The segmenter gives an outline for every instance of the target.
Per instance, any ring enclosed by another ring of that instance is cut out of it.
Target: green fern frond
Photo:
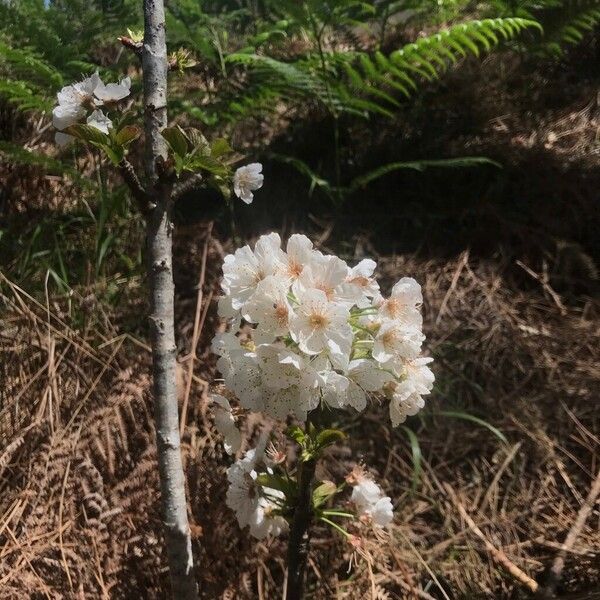
[[[573,0],[564,4],[560,15],[561,21],[556,31],[552,32],[549,36],[551,40],[548,45],[551,50],[558,50],[560,53],[560,44],[566,44],[573,45],[581,42],[586,34],[593,30],[600,22],[600,0]]]
[[[53,90],[58,89],[63,86],[63,78],[61,73],[52,66],[37,56],[33,50],[26,48],[20,49],[11,47],[3,41],[0,41],[0,63],[10,70],[10,72],[22,79],[34,82],[40,85],[48,86]]]
[[[346,54],[347,60],[352,62],[344,67],[351,87],[357,92],[382,99],[381,88],[394,88],[407,97],[416,90],[418,79],[432,81],[438,78],[459,60],[471,54],[478,57],[484,52],[489,52],[503,41],[511,40],[526,29],[537,29],[542,32],[542,26],[535,20],[513,17],[508,18],[482,19],[460,24],[418,40],[393,52],[387,57],[380,52],[375,53],[375,61],[365,53]]]
[[[53,104],[53,100],[44,95],[39,94],[26,81],[16,81],[9,79],[0,80],[0,97],[2,97],[22,111],[34,110],[41,111],[47,111],[51,110]]]
[[[4,161],[12,165],[17,164],[27,166],[34,166],[39,168],[45,172],[55,175],[67,175],[74,181],[85,187],[91,187],[90,181],[82,176],[76,169],[63,163],[59,160],[38,152],[27,150],[20,144],[3,141],[0,141],[0,162]]]
[[[371,182],[397,170],[412,170],[421,172],[429,168],[463,168],[480,166],[485,165],[501,168],[500,164],[486,157],[460,157],[462,158],[439,159],[389,163],[356,178],[350,182],[349,191],[353,192],[365,187]]]

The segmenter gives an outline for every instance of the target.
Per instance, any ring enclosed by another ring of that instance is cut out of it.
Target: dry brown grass
[[[404,430],[391,430],[381,407],[374,406],[363,419],[344,422],[352,433],[352,451],[336,450],[326,460],[323,471],[340,474],[361,457],[377,474],[396,503],[396,523],[386,535],[368,542],[347,572],[353,549],[321,526],[314,531],[309,578],[310,599],[351,599],[515,597],[526,588],[491,555],[460,513],[467,513],[490,545],[504,553],[510,564],[536,579],[557,553],[600,467],[600,416],[597,405],[600,335],[596,309],[591,302],[569,307],[540,284],[524,292],[498,264],[471,261],[467,254],[445,263],[402,257],[380,258],[384,281],[409,273],[423,281],[426,301],[426,323],[431,351],[436,357],[437,388],[424,415],[407,423],[419,436],[423,470],[414,490],[411,448]],[[148,374],[148,353],[142,342],[117,334],[106,317],[75,329],[62,302],[38,303],[17,288],[2,281],[3,320],[0,329],[0,598],[163,598],[167,579],[162,551]],[[257,544],[247,539],[224,504],[226,457],[212,428],[205,401],[206,382],[214,376],[206,345],[215,324],[212,305],[198,342],[195,378],[191,383],[184,449],[198,576],[205,598],[275,599],[282,596],[284,540]],[[600,583],[600,512],[596,506],[567,558],[563,581],[567,590],[591,590]],[[501,429],[509,441],[505,445],[485,427],[435,413],[447,409],[466,411]],[[194,301],[180,303],[180,332],[188,350],[193,338]],[[217,282],[216,271],[208,273],[204,302]],[[187,366],[182,360],[181,387],[185,390]],[[248,439],[260,423],[246,422]],[[216,246],[209,254],[209,261],[220,254]]]

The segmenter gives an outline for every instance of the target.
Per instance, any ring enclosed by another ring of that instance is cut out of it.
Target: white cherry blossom
[[[130,94],[131,81],[129,77],[125,77],[118,83],[113,83],[105,84],[100,80],[93,92],[95,97],[102,103],[116,102],[125,98]]]
[[[322,291],[329,299],[333,299],[335,294],[336,288],[345,282],[349,270],[347,264],[342,260],[335,256],[330,255],[314,254],[305,266],[293,287],[294,293],[299,294],[303,291],[314,289]],[[338,302],[343,299],[338,298]]]
[[[97,72],[91,76],[77,83],[62,88],[57,94],[57,100],[58,104],[53,110],[53,124],[56,129],[62,130],[76,123],[85,117],[87,111],[87,107],[95,105],[94,93],[101,81]]]
[[[71,103],[69,104],[60,104],[53,109],[53,125],[56,129],[61,130],[65,129],[75,124],[85,117],[86,113],[86,109],[79,104]]]
[[[292,235],[282,251],[280,236],[274,233],[260,237],[253,249],[246,245],[225,258],[222,287],[224,294],[219,301],[219,314],[230,327],[229,332],[216,334],[212,350],[219,355],[217,367],[223,376],[226,387],[236,395],[242,408],[262,412],[279,420],[292,415],[302,420],[321,402],[331,408],[365,410],[370,396],[386,397],[390,402],[389,413],[396,425],[423,406],[422,396],[430,392],[434,378],[428,365],[431,359],[421,358],[420,353],[424,338],[420,310],[422,299],[420,287],[414,279],[404,277],[393,287],[390,299],[382,297],[374,277],[375,263],[368,258],[351,267],[336,256],[325,255],[315,249],[309,239],[302,235]]]
[[[413,327],[407,327],[396,321],[386,321],[380,328],[376,336],[372,352],[373,358],[381,363],[385,363],[391,360],[409,359],[414,358],[419,354],[422,343],[425,338],[420,329]]]
[[[240,167],[235,171],[233,182],[234,192],[241,200],[247,204],[251,203],[254,197],[252,192],[262,187],[264,179],[262,172],[262,163],[252,163],[245,166]]]
[[[421,287],[413,278],[403,277],[393,286],[389,299],[379,298],[379,312],[383,317],[397,321],[406,326],[422,327],[422,318],[419,310],[423,300],[422,296]]]
[[[386,386],[387,394],[390,398],[390,417],[394,427],[404,422],[408,416],[414,416],[426,405],[422,396],[429,394],[432,390],[435,378],[433,373],[427,365],[434,359],[422,357],[404,363],[401,370],[402,374],[402,380]]]
[[[295,280],[301,275],[304,268],[307,265],[315,258],[322,255],[319,251],[314,250],[312,241],[304,235],[298,234],[293,234],[288,240],[286,248],[286,253],[283,261],[282,273],[291,280]]]
[[[222,285],[223,290],[231,299],[231,305],[234,310],[239,310],[256,290],[258,284],[269,275],[273,275],[277,272],[278,260],[281,255],[281,241],[278,234],[274,233],[261,237],[257,242],[253,252],[248,245],[240,248],[236,252],[225,257],[223,268],[224,275]]]
[[[390,498],[384,495],[381,489],[375,482],[362,472],[355,470],[351,481],[354,486],[350,500],[354,503],[360,516],[367,517],[376,525],[383,528],[393,520],[393,507]]]
[[[232,412],[231,406],[229,402],[224,396],[217,394],[213,394],[211,398],[215,408],[214,412],[215,426],[217,430],[224,438],[224,445],[225,451],[229,454],[234,454],[240,449],[242,440],[240,432],[236,425]]]
[[[397,385],[393,394],[390,400],[389,411],[392,426],[395,427],[406,421],[407,417],[416,415],[425,405],[425,401],[419,393],[415,392],[413,387],[408,382],[404,382]]]
[[[402,373],[404,380],[412,386],[415,392],[424,395],[430,393],[433,387],[435,377],[432,371],[427,365],[434,361],[429,357],[421,357],[408,361],[406,361],[403,366]]]
[[[288,529],[287,522],[282,517],[275,514],[276,506],[274,499],[281,498],[282,494],[277,490],[261,487],[257,482],[258,475],[257,466],[263,459],[261,450],[258,448],[247,451],[243,458],[239,459],[228,469],[227,476],[229,486],[226,495],[226,505],[234,511],[239,524],[243,528],[249,525],[251,535],[259,539],[271,535],[276,536]]]
[[[351,326],[348,324],[349,310],[346,305],[329,300],[325,292],[320,289],[300,289],[296,296],[298,303],[293,316],[290,320],[290,333],[302,352],[313,356],[327,349],[333,360],[340,361],[349,356],[353,334]]]
[[[97,109],[87,117],[86,123],[91,126],[108,135],[109,131],[113,125],[111,121],[101,110]]]
[[[87,124],[107,134],[112,125],[112,121],[97,108],[107,103],[118,101],[129,95],[131,82],[128,76],[119,83],[104,85],[97,72],[79,82],[62,88],[57,94],[57,105],[53,110],[53,126],[58,130],[55,135],[56,145],[63,146],[73,140],[72,136],[61,132],[67,128],[86,119]]]
[[[292,308],[288,299],[288,287],[285,281],[275,275],[270,275],[258,283],[255,291],[244,307],[244,319],[251,323],[261,323],[261,332],[267,333],[274,337],[283,336],[289,331],[289,323],[292,312]]]
[[[345,280],[340,287],[340,296],[350,303],[362,308],[368,306],[372,298],[376,297],[379,293],[379,283],[373,278],[373,274],[376,267],[375,261],[368,259],[364,259],[354,267],[350,269],[346,276]]]

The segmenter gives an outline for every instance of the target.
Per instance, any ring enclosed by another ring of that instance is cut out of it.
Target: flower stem
[[[331,520],[323,516],[322,515],[321,520],[322,521],[326,523],[335,529],[339,532],[344,536],[346,537],[350,537],[350,535],[347,531],[337,524]]]
[[[310,537],[310,525],[313,518],[312,499],[312,486],[314,478],[316,465],[316,460],[313,456],[299,465],[298,484],[298,496],[291,524],[287,558],[288,568],[288,576],[286,596],[286,600],[302,600],[303,595]]]

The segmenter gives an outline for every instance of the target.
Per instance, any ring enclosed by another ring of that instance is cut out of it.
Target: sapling
[[[130,101],[132,81],[127,76],[118,82],[105,84],[97,73],[64,88],[58,93],[53,115],[57,144],[63,146],[77,139],[100,150],[122,175],[147,223],[147,265],[150,294],[150,327],[153,363],[153,383],[156,435],[163,521],[173,597],[179,600],[195,599],[199,596],[194,575],[190,530],[188,522],[184,475],[181,456],[176,381],[176,350],[174,324],[174,298],[171,211],[174,201],[192,186],[202,184],[217,187],[228,199],[230,187],[245,202],[252,201],[252,192],[262,185],[261,165],[257,162],[233,171],[232,165],[236,159],[226,139],[208,140],[195,128],[167,127],[167,75],[169,70],[178,71],[194,64],[188,53],[181,50],[167,56],[163,0],[144,0],[144,35],[129,31],[120,41],[140,58],[143,77],[143,127],[145,142],[145,177],[140,177],[128,158],[129,149],[143,133],[135,111],[125,109],[125,102]]]
[[[344,431],[326,426],[338,410],[365,411],[370,400],[386,400],[392,425],[397,426],[425,406],[423,397],[432,391],[434,376],[428,365],[432,359],[421,356],[423,342],[420,285],[406,276],[394,285],[388,298],[382,295],[374,275],[376,263],[368,258],[351,267],[338,257],[321,253],[305,235],[291,235],[284,251],[278,233],[260,236],[253,249],[246,245],[225,257],[219,313],[228,326],[214,337],[212,351],[218,355],[217,367],[223,377],[222,394],[213,394],[216,427],[224,437],[225,451],[236,454],[241,446],[241,436],[235,421],[242,410],[260,412],[282,424],[288,439],[296,446],[296,460],[290,460],[286,447],[276,446],[263,435],[256,446],[237,459],[228,471],[227,505],[235,512],[239,524],[257,538],[289,533],[287,564],[287,600],[302,599],[312,524],[319,522],[333,528],[357,548],[361,539],[348,530],[359,521],[378,530],[387,526],[393,519],[392,501],[360,464],[339,483],[316,480],[318,463],[327,447],[347,439]]]

